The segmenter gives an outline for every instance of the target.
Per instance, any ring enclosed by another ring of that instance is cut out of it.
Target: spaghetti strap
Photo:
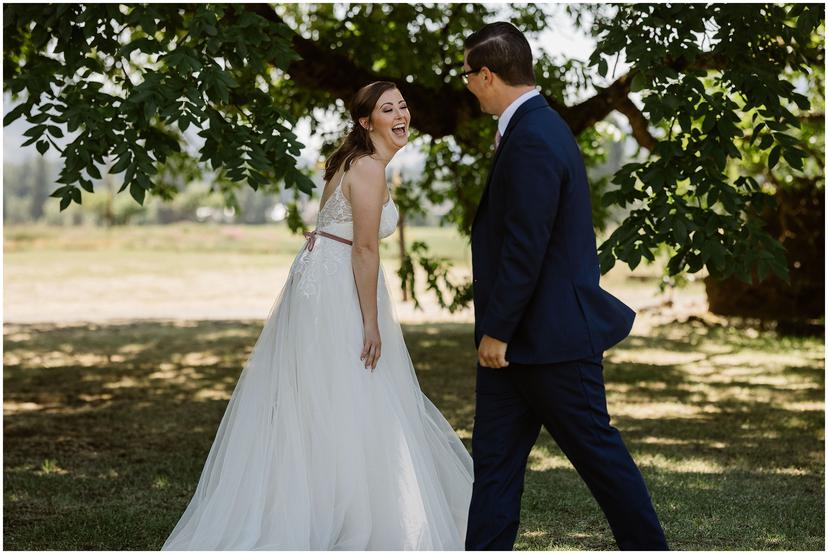
[[[330,200],[334,195],[336,193],[337,189],[341,189],[341,186],[344,181],[344,177],[347,172],[343,167],[343,173],[340,179],[339,183],[334,189],[322,205],[320,201],[319,212],[327,205]]]
[[[331,194],[332,197],[336,192],[338,188],[340,193],[344,199],[344,193],[342,190],[342,186],[343,182],[348,170],[346,170],[343,165],[343,172],[338,185],[337,186]],[[347,198],[345,198],[346,200],[347,202]]]

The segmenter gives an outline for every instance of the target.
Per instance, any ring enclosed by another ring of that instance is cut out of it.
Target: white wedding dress
[[[194,495],[161,550],[463,550],[473,477],[472,460],[456,433],[420,388],[380,268],[376,301],[383,352],[373,373],[359,360],[363,342],[362,317],[351,264],[351,246],[319,235],[311,252],[304,246],[292,264],[286,284],[271,309],[263,329],[243,369],[217,431]],[[353,237],[352,213],[340,182],[317,216],[317,229],[348,239]],[[382,208],[379,238],[389,237],[396,228],[399,212],[391,199]]]

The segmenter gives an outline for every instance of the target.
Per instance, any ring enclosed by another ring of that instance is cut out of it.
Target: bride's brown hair
[[[346,172],[357,158],[374,153],[374,148],[368,132],[359,122],[360,118],[370,117],[377,102],[382,94],[388,90],[397,88],[395,83],[388,81],[377,81],[364,86],[357,91],[350,103],[350,113],[352,120],[352,128],[342,143],[326,161],[325,166],[324,181],[330,181],[344,161],[344,169]]]

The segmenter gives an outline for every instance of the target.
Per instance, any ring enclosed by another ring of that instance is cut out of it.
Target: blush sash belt
[[[354,243],[352,241],[323,231],[317,230],[309,232],[304,232],[305,237],[308,241],[306,246],[308,251],[312,251],[314,247],[317,237],[318,236],[329,238],[348,245],[352,245]]]

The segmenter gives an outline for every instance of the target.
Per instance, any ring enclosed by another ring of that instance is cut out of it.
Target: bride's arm
[[[377,288],[379,265],[379,229],[381,214],[386,192],[385,165],[365,156],[353,164],[347,178],[350,188],[350,199],[353,215],[353,231],[352,266],[363,319],[364,343],[361,356],[366,368],[374,369],[381,354],[381,342],[379,333],[377,311]]]

